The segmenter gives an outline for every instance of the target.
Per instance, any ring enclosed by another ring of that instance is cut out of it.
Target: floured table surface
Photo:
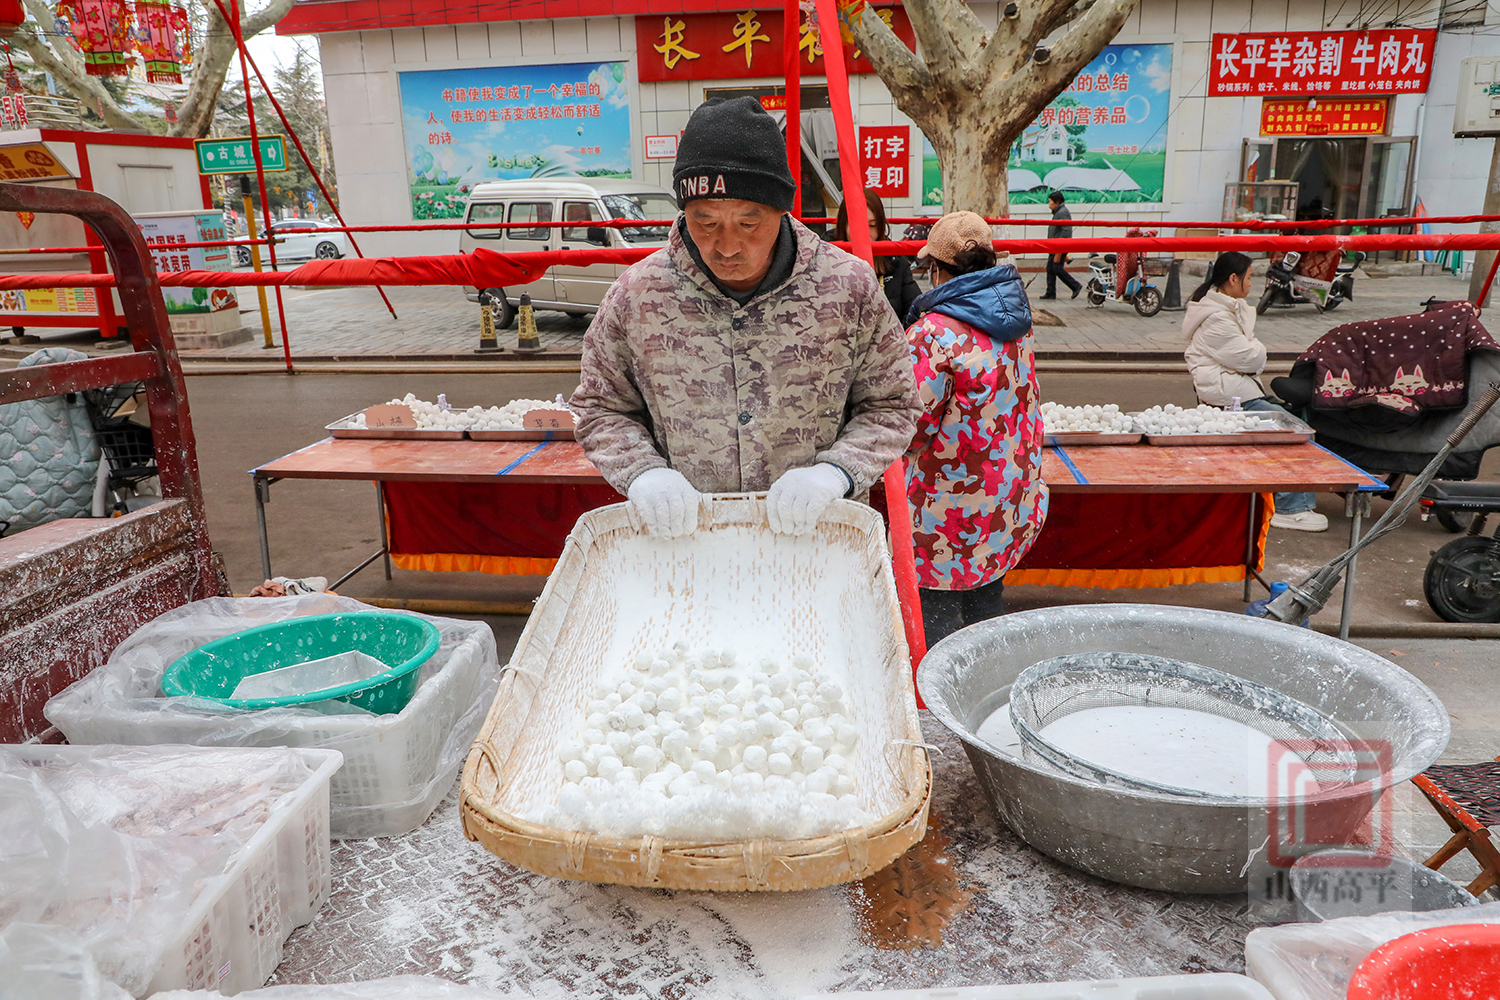
[[[1059,865],[1026,847],[992,816],[959,742],[923,712],[923,732],[944,751],[934,756],[936,833],[915,850],[938,845],[943,855],[886,878],[859,885],[787,894],[714,894],[637,889],[548,879],[513,867],[464,839],[457,820],[457,787],[426,824],[406,838],[334,842],[332,897],[312,923],[294,932],[272,983],[328,983],[424,973],[488,988],[540,997],[789,998],[816,992],[1069,980],[1242,970],[1243,936],[1254,925],[1242,897],[1185,897],[1112,885]],[[942,932],[941,948],[893,949],[890,925],[893,908],[962,911]],[[885,913],[885,930],[873,930],[869,910]],[[910,906],[891,889],[912,893]]]

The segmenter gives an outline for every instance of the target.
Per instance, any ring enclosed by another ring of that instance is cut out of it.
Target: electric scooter
[[[1454,514],[1468,515],[1467,533],[1434,551],[1424,575],[1424,595],[1434,612],[1448,622],[1500,622],[1500,527],[1491,538],[1483,536],[1487,517],[1500,513],[1500,483],[1432,481],[1420,497],[1423,521],[1433,512],[1447,527]]]
[[[1367,256],[1362,252],[1355,252],[1353,262],[1344,262],[1340,251],[1321,251],[1305,255],[1295,251],[1289,251],[1283,257],[1270,261],[1266,277],[1266,287],[1256,306],[1257,315],[1263,315],[1279,298],[1289,305],[1312,304],[1321,312],[1333,310],[1345,299],[1353,300],[1353,271]],[[1316,276],[1317,272],[1328,273],[1326,255],[1333,255],[1337,262],[1331,280],[1323,280]]]
[[[1117,284],[1117,254],[1098,255],[1090,253],[1088,263],[1091,274],[1084,286],[1089,307],[1101,307],[1110,298],[1115,297]],[[1131,303],[1140,316],[1145,317],[1155,316],[1160,310],[1162,301],[1161,292],[1141,274],[1137,273],[1126,281],[1122,298]]]

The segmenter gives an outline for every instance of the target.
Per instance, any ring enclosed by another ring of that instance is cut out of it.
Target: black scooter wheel
[[[1468,530],[1473,514],[1468,512],[1450,510],[1445,508],[1434,508],[1433,514],[1440,525],[1446,530],[1452,533],[1457,533]]]
[[[1256,306],[1256,314],[1259,316],[1264,314],[1271,306],[1277,294],[1278,290],[1273,287],[1267,287],[1263,292]]]
[[[1464,623],[1500,623],[1500,541],[1480,536],[1467,536],[1449,542],[1434,553],[1424,575],[1424,594],[1432,610],[1445,621]]]

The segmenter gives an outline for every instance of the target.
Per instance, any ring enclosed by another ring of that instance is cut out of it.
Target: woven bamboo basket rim
[[[462,772],[460,818],[466,836],[509,862],[543,874],[579,880],[684,889],[739,890],[805,889],[856,880],[884,867],[924,836],[932,789],[932,771],[915,713],[914,684],[890,563],[879,535],[880,516],[863,504],[839,503],[823,520],[874,533],[881,552],[877,582],[883,580],[894,622],[884,670],[905,679],[904,690],[889,693],[905,699],[902,738],[888,741],[880,752],[906,792],[900,806],[869,823],[830,834],[798,839],[758,838],[709,842],[647,834],[626,837],[565,829],[528,820],[500,808],[480,789],[487,785],[494,795],[504,786],[506,750],[490,742],[500,719],[546,684],[546,678],[517,665],[540,623],[536,612],[526,626]],[[598,536],[628,526],[643,530],[626,503],[585,513],[576,526],[535,608],[556,607],[565,566],[580,561]],[[706,496],[700,512],[700,527],[712,528],[727,503],[753,501],[760,520],[764,521],[763,495]],[[525,707],[528,714],[537,703],[534,697]],[[525,717],[516,724],[524,731]]]

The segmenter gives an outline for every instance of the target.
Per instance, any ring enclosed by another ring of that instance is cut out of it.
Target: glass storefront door
[[[1297,214],[1298,219],[1332,218],[1347,219],[1407,216],[1413,203],[1411,185],[1417,139],[1413,136],[1375,136],[1356,138],[1307,137],[1249,138],[1242,143],[1240,178],[1242,182],[1275,180],[1299,182]]]

